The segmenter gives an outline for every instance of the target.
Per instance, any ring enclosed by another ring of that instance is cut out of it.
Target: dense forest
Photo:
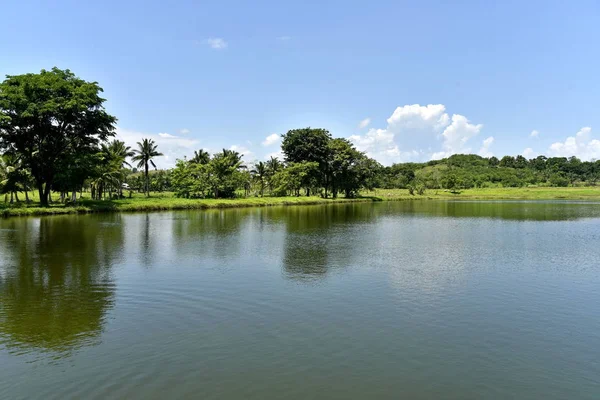
[[[429,189],[457,190],[476,187],[569,186],[596,185],[600,175],[600,161],[588,162],[572,157],[547,158],[543,156],[528,160],[523,155],[485,158],[475,155],[454,155],[448,158],[421,163],[402,163],[384,167],[359,150],[347,139],[333,137],[327,130],[308,128],[290,130],[282,135],[282,159],[272,158],[266,161],[251,162],[235,151],[227,149],[212,155],[201,149],[189,158],[178,160],[174,169],[158,170],[154,161],[163,155],[151,139],[144,139],[133,148],[114,138],[117,119],[105,110],[101,87],[95,82],[86,82],[69,71],[55,68],[49,71],[7,77],[0,85],[0,192],[9,202],[30,201],[30,191],[36,190],[41,204],[46,206],[53,200],[63,202],[75,202],[85,193],[90,199],[101,200],[130,196],[132,191],[142,192],[149,196],[151,192],[171,191],[181,198],[229,198],[247,196],[287,196],[318,195],[324,197],[356,197],[363,191],[377,188],[407,188],[411,194],[422,194]]]

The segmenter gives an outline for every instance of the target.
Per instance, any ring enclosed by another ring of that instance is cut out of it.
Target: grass
[[[0,217],[16,216],[56,215],[67,214],[80,214],[106,212],[141,212],[175,210],[250,207],[272,206],[326,204],[356,201],[376,201],[380,199],[368,197],[353,199],[325,199],[318,197],[255,197],[236,199],[187,199],[177,198],[171,193],[154,193],[148,198],[140,194],[136,194],[131,198],[99,201],[86,198],[86,192],[83,198],[78,200],[77,205],[66,205],[54,203],[48,207],[40,207],[37,198],[32,197],[33,202],[28,204],[23,202],[14,204],[0,203]]]
[[[140,194],[134,194],[132,198],[113,200],[98,201],[87,198],[85,192],[83,198],[74,206],[55,203],[48,207],[40,207],[35,195],[31,196],[33,202],[28,204],[23,202],[14,204],[0,203],[0,216],[6,217],[13,216],[73,214],[80,214],[106,212],[138,212],[195,209],[274,206],[324,204],[351,202],[391,201],[428,199],[439,200],[543,200],[559,199],[574,200],[600,200],[600,187],[546,188],[495,188],[469,189],[454,193],[444,190],[429,190],[423,195],[410,195],[407,190],[399,189],[380,189],[370,192],[365,192],[363,196],[355,199],[340,198],[336,199],[325,199],[318,197],[255,197],[236,199],[183,199],[177,198],[171,193],[153,193],[151,198],[147,198]]]
[[[489,188],[469,189],[461,190],[455,193],[443,189],[435,190],[436,189],[427,190],[423,196],[410,196],[407,190],[399,189],[377,189],[369,195],[378,197],[384,200],[390,200],[424,198],[446,200],[557,200],[600,200],[600,187],[525,187],[523,188]]]

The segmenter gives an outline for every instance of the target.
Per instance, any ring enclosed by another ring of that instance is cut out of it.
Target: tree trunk
[[[44,192],[45,204],[48,205],[52,202],[51,191],[51,185],[50,183],[46,183],[44,190]]]
[[[29,189],[25,188],[25,193],[26,203],[29,203],[30,202],[28,194],[28,190]]]
[[[10,192],[10,204],[13,204],[14,203],[14,199],[13,194],[15,192],[11,191]]]
[[[48,197],[44,189],[43,183],[38,183],[38,191],[40,204],[45,207],[48,206]]]
[[[149,179],[148,168],[148,164],[146,161],[145,166],[145,182],[146,196],[149,197]]]
[[[15,198],[16,202],[19,202],[18,194],[16,190],[14,193],[15,193]]]
[[[77,199],[76,190],[73,190],[72,193],[71,199],[72,203],[74,203],[75,204]]]

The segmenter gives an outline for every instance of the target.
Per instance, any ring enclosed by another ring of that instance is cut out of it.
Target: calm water
[[[214,399],[485,399],[600,399],[600,203],[535,202],[435,202],[431,201],[191,212],[0,219],[0,399],[126,398],[131,399],[191,398]]]

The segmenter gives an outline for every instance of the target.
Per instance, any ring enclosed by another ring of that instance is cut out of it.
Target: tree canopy
[[[103,105],[106,100],[99,96],[103,89],[95,82],[87,82],[75,76],[71,71],[54,68],[49,71],[43,70],[39,73],[30,73],[21,75],[9,76],[0,84],[0,148],[7,154],[16,156],[23,165],[30,170],[39,192],[41,204],[47,205],[50,191],[59,171],[72,165],[80,159],[94,153],[99,144],[114,134],[116,118],[106,112]]]

